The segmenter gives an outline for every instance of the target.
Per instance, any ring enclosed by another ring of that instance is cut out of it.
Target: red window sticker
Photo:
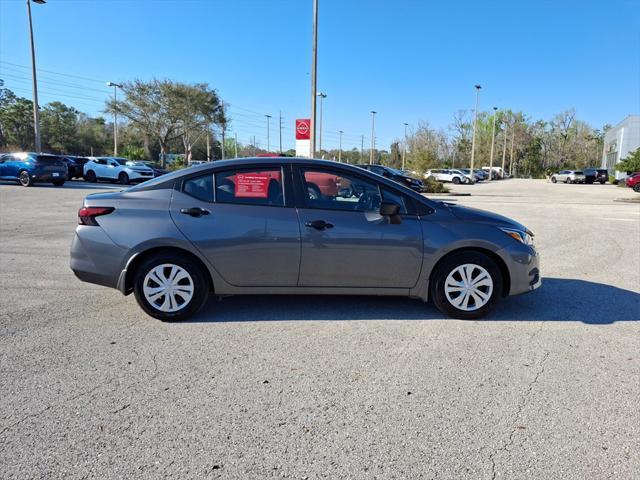
[[[249,174],[239,174],[236,176],[235,189],[235,196],[239,198],[268,198],[268,188],[271,177],[271,173],[253,173]]]

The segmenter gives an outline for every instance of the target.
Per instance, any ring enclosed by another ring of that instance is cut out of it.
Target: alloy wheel
[[[445,294],[449,303],[456,308],[467,312],[478,310],[487,304],[491,298],[493,291],[493,279],[486,269],[478,265],[469,263],[460,265],[450,272],[445,281],[444,288]]]
[[[166,263],[157,266],[150,270],[144,278],[143,287],[143,292],[146,300],[152,307],[162,312],[169,313],[175,312],[180,310],[187,306],[192,299],[194,294],[194,283],[192,278],[188,271],[178,265]]]

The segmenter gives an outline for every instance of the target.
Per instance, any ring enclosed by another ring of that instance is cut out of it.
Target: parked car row
[[[632,188],[635,192],[640,193],[640,172],[635,172],[630,175],[625,179],[625,183],[627,187]]]
[[[552,183],[563,183],[572,184],[576,183],[589,184],[597,183],[604,184],[608,181],[608,171],[605,169],[600,169],[591,167],[583,170],[562,170],[552,175],[550,179]]]
[[[125,158],[115,157],[86,157],[63,155],[55,155],[30,152],[18,152],[12,153],[0,154],[0,179],[14,181],[25,187],[31,186],[37,182],[52,183],[56,186],[62,186],[67,180],[78,179],[83,179],[89,182],[105,181],[116,182],[125,185],[135,182],[143,181],[166,174],[168,171],[160,168],[152,162],[133,161]]]

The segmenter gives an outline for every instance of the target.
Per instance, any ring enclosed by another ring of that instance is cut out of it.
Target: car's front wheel
[[[130,181],[128,176],[127,173],[123,172],[121,172],[118,177],[118,180],[120,184],[124,185],[128,185]]]
[[[551,182],[553,183],[557,183],[557,181],[556,177],[551,177]]]
[[[432,275],[431,296],[436,307],[442,312],[450,317],[462,319],[476,319],[484,316],[490,311],[501,296],[503,285],[502,275],[499,268],[493,260],[483,253],[471,251],[465,251],[452,254],[442,261]]]
[[[459,183],[461,182],[459,177],[454,177],[452,180],[453,183],[457,185],[457,184],[461,184]]]
[[[57,180],[52,182],[54,186],[59,187],[63,186],[65,182],[64,180]]]
[[[207,300],[209,289],[207,275],[202,266],[192,259],[175,254],[168,253],[155,255],[144,261],[137,269],[134,275],[134,295],[141,308],[150,315],[163,321],[178,321],[186,319],[198,312]]]
[[[640,193],[640,183],[639,183],[635,185],[634,186],[633,188],[634,192]]]

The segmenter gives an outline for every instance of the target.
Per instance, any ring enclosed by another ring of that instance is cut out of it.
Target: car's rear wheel
[[[207,274],[197,262],[188,257],[168,253],[155,255],[143,262],[136,271],[134,275],[134,295],[141,308],[150,315],[163,321],[178,321],[186,319],[198,312],[207,300],[209,289]]]
[[[64,185],[65,181],[63,180],[57,180],[52,182],[54,186],[59,187]]]
[[[568,177],[565,181],[566,184],[568,184],[572,183],[571,179],[569,178]]]
[[[457,185],[458,184],[460,184],[460,178],[458,177],[454,177],[452,180],[453,183]]]
[[[319,200],[323,197],[322,196],[320,189],[318,186],[312,183],[307,183],[308,196],[310,200]]]
[[[633,188],[634,192],[640,193],[640,183],[639,183],[635,185],[634,186]]]
[[[95,172],[93,170],[89,170],[84,176],[84,177],[87,182],[94,183],[98,180],[97,179]]]
[[[18,176],[19,182],[22,186],[27,187],[33,186],[34,182],[32,178],[27,171],[21,171]]]
[[[553,183],[557,183],[557,181],[556,177],[551,177],[551,182]]]
[[[128,185],[129,183],[129,178],[126,172],[121,172],[118,177],[118,180],[120,184],[124,185]]]
[[[483,253],[471,251],[465,251],[452,254],[442,261],[432,275],[431,294],[434,303],[439,310],[450,317],[462,319],[476,319],[484,316],[490,311],[501,296],[503,285],[502,275],[499,268],[493,260]]]

